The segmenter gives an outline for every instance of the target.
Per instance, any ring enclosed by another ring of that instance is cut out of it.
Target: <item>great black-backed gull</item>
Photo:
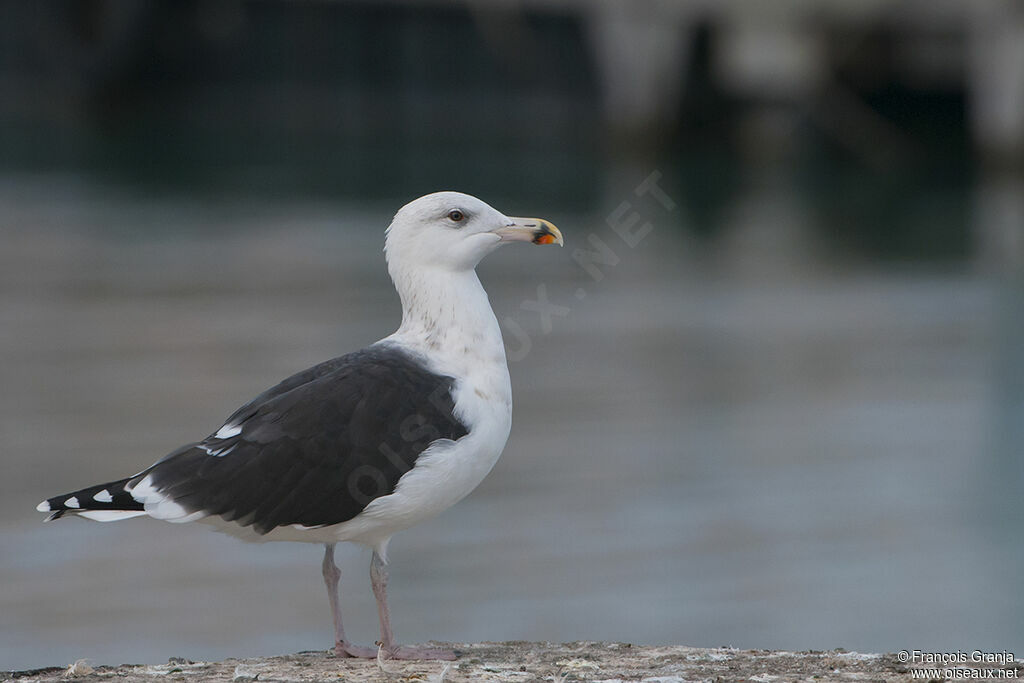
[[[440,513],[470,493],[492,468],[504,448],[511,427],[511,386],[500,328],[474,268],[482,258],[506,242],[563,243],[562,235],[553,224],[538,218],[509,218],[475,197],[455,192],[439,192],[416,199],[399,210],[386,232],[385,249],[388,269],[402,302],[402,323],[395,333],[359,351],[324,362],[280,382],[234,412],[213,434],[198,442],[185,445],[136,475],[50,498],[36,508],[51,513],[47,521],[69,514],[105,522],[146,515],[171,522],[201,521],[249,541],[303,541],[325,544],[322,569],[332,611],[337,656],[454,659],[449,650],[400,646],[394,643],[386,597],[388,541],[394,533]],[[372,547],[371,582],[378,605],[381,637],[377,648],[360,647],[346,640],[338,600],[339,571],[334,560],[335,544],[343,540]]]

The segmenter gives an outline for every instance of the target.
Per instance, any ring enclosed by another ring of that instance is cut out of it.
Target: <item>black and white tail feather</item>
[[[133,498],[127,487],[131,477],[107,483],[93,486],[45,500],[36,507],[38,511],[51,513],[45,521],[51,521],[71,513],[96,521],[113,521],[146,515],[143,503]]]

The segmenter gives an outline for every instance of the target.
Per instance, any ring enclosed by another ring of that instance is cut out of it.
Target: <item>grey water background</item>
[[[680,215],[647,204],[652,231],[595,282],[569,256],[592,233],[616,244],[603,216],[518,204],[507,211],[546,214],[563,227],[568,249],[504,248],[479,268],[497,314],[531,336],[531,349],[512,368],[516,419],[505,455],[479,490],[442,516],[392,540],[395,630],[403,640],[593,639],[767,648],[931,649],[1018,648],[1023,630],[1019,530],[1020,287],[970,258],[935,264],[821,262],[801,198],[772,187],[739,196],[728,229],[710,243],[696,243],[677,228]],[[136,193],[72,178],[6,177],[2,185],[2,425],[0,659],[6,669],[62,664],[85,656],[101,663],[239,657],[330,646],[330,628],[316,545],[249,545],[196,526],[133,520],[106,525],[71,519],[43,526],[33,507],[43,497],[134,472],[178,445],[213,431],[237,405],[290,372],[371,342],[393,330],[401,312],[384,270],[380,240],[392,207],[358,203],[244,198],[214,201]],[[365,550],[342,551],[344,617],[355,640],[369,643],[377,635]],[[538,282],[561,308],[548,334],[522,302],[536,300]],[[505,331],[511,354],[523,355],[522,342]],[[999,220],[1000,213],[974,208],[975,220]]]
[[[326,3],[153,3],[5,3],[0,39],[0,670],[65,665],[80,658],[109,663],[240,657],[329,648],[332,634],[315,545],[248,545],[202,527],[137,519],[107,525],[72,519],[44,525],[34,506],[46,497],[134,473],[181,444],[209,434],[241,403],[290,373],[377,340],[397,327],[400,311],[381,254],[384,227],[401,203],[438,188],[468,190],[508,213],[549,217],[565,232],[566,249],[509,246],[486,260],[479,271],[506,335],[516,405],[513,430],[503,457],[479,489],[441,517],[396,536],[391,545],[393,623],[400,641],[594,640],[792,649],[1020,651],[1024,636],[1022,507],[1024,420],[1024,185],[1020,170],[984,162],[969,140],[964,90],[920,75],[929,55],[948,67],[962,46],[942,32],[938,41],[902,42],[914,13],[893,26],[824,27],[844,54],[834,82],[807,102],[741,101],[716,79],[717,27],[704,27],[673,76],[685,84],[680,99],[637,128],[605,119],[609,102],[580,21],[563,13],[494,17],[454,7]],[[363,644],[378,636],[366,551],[348,546],[340,551],[346,630]],[[595,238],[614,252],[614,260],[582,268],[577,250],[593,251]],[[614,230],[634,213],[644,238],[631,247]],[[673,207],[635,191],[653,172]],[[542,298],[556,305],[546,322],[536,309]]]

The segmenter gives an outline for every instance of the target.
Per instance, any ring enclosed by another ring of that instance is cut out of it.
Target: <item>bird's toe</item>
[[[335,656],[342,658],[359,658],[372,659],[378,657],[378,648],[374,647],[368,647],[355,645],[346,641],[336,642],[334,649]]]

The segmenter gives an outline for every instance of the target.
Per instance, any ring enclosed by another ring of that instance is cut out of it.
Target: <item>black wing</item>
[[[281,382],[235,412],[216,435],[177,450],[132,480],[132,486],[148,475],[158,491],[191,512],[200,511],[251,527],[262,535],[276,527],[296,524],[313,527],[335,524],[354,518],[373,499],[393,492],[400,477],[412,468],[419,454],[437,439],[459,439],[469,431],[454,415],[453,378],[432,373],[415,356],[393,345],[380,344],[318,365]]]

